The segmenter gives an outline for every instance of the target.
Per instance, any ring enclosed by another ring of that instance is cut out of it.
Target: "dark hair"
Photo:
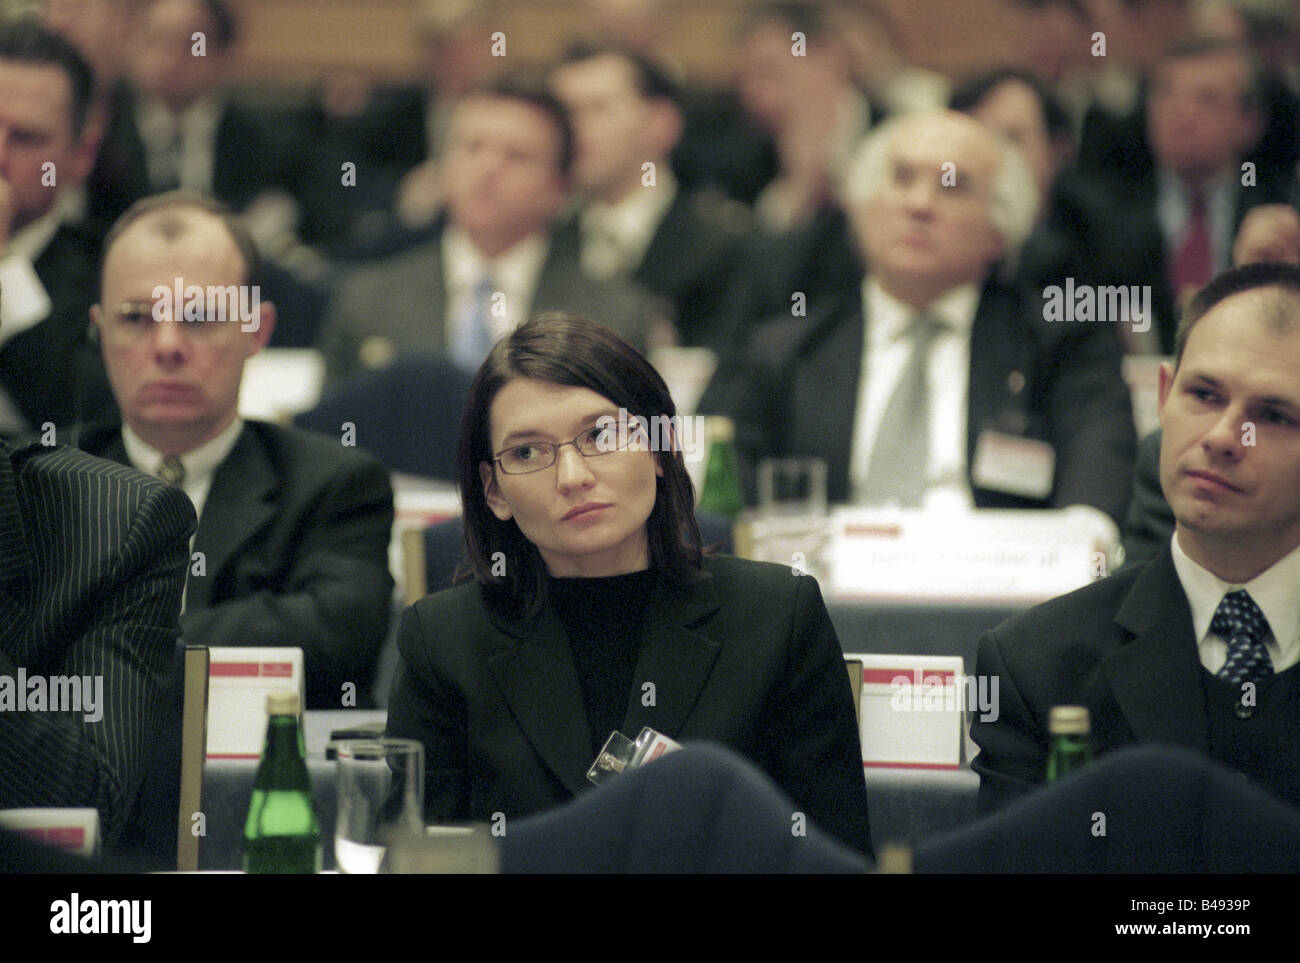
[[[759,0],[748,5],[737,27],[736,34],[741,39],[747,38],[758,29],[773,23],[788,27],[793,31],[801,32],[809,42],[818,41],[830,38],[833,34],[829,19],[830,5],[818,0]]]
[[[547,312],[519,327],[495,345],[474,378],[461,425],[457,455],[457,479],[462,505],[466,555],[471,570],[461,579],[475,578],[491,605],[515,615],[534,615],[545,604],[548,572],[536,547],[523,534],[514,520],[499,520],[487,505],[479,467],[485,461],[496,470],[491,443],[489,419],[491,402],[504,385],[515,378],[531,378],[593,390],[632,415],[650,419],[676,416],[675,405],[661,376],[620,334],[585,318],[561,312]],[[658,453],[664,475],[656,478],[655,503],[647,522],[650,564],[661,576],[682,585],[703,578],[701,540],[694,513],[694,491],[679,445],[675,451]],[[501,551],[508,560],[504,576],[492,574],[494,554]]]
[[[560,171],[567,179],[573,163],[575,150],[573,130],[568,110],[549,88],[545,75],[540,69],[529,67],[506,72],[474,85],[461,100],[467,100],[475,96],[479,97],[520,101],[546,114],[560,135],[560,152],[557,160]]]
[[[136,202],[119,217],[106,235],[102,246],[100,287],[102,292],[103,273],[111,247],[130,226],[143,218],[163,212],[186,210],[198,210],[217,217],[226,228],[240,253],[245,265],[245,276],[242,283],[250,286],[261,284],[262,260],[256,244],[246,226],[223,203],[205,195],[185,190],[175,190],[146,197]],[[181,218],[166,218],[158,220],[157,231],[169,240],[183,235],[188,229]]]
[[[0,19],[0,60],[16,62],[37,66],[51,65],[62,69],[69,79],[71,104],[70,122],[73,134],[79,137],[83,131],[94,88],[93,74],[87,62],[71,43],[30,17]]]
[[[1072,135],[1072,125],[1069,117],[1056,98],[1038,78],[1026,71],[1013,68],[1003,68],[979,75],[956,88],[950,98],[949,105],[951,109],[968,114],[972,112],[999,87],[1005,83],[1016,82],[1027,86],[1038,101],[1049,139],[1054,140]]]
[[[1210,310],[1229,297],[1249,290],[1274,287],[1281,288],[1295,298],[1300,300],[1300,267],[1283,263],[1256,262],[1224,271],[1197,292],[1182,315],[1175,338],[1175,369],[1179,365],[1191,330]],[[1274,329],[1283,330],[1300,321],[1300,312],[1289,316],[1284,312],[1262,317]]]
[[[665,99],[680,107],[681,99],[679,88],[664,68],[652,58],[627,46],[618,44],[583,41],[568,46],[559,63],[566,65],[578,63],[602,57],[614,57],[622,60],[631,66],[639,94],[646,99]]]
[[[1157,72],[1162,66],[1174,61],[1199,58],[1219,54],[1229,54],[1237,57],[1246,66],[1246,79],[1241,95],[1242,110],[1249,112],[1260,112],[1263,108],[1265,72],[1260,61],[1250,48],[1235,40],[1219,37],[1192,37],[1174,43],[1165,49],[1154,68]]]
[[[212,23],[213,29],[211,39],[217,49],[222,50],[226,49],[236,40],[238,33],[238,21],[230,4],[224,0],[199,0]]]

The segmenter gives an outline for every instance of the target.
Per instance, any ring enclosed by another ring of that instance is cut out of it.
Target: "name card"
[[[99,811],[92,807],[50,807],[0,810],[0,826],[19,833],[44,845],[76,853],[89,858],[95,857],[99,849]]]
[[[961,768],[962,712],[967,684],[961,657],[849,654],[845,659],[861,661],[862,678],[860,701],[860,734],[864,767],[952,769]]]
[[[835,598],[880,601],[1010,605],[1033,604],[1069,592],[1106,573],[1105,556],[1098,551],[1095,521],[1062,510],[985,510],[945,513],[880,509],[839,509],[831,514],[830,593]]]
[[[270,691],[291,690],[299,692],[300,704],[305,704],[303,654],[299,647],[210,647],[207,759],[255,759],[261,756],[267,729],[266,696]]]
[[[315,406],[321,397],[325,370],[324,358],[318,350],[310,348],[267,348],[245,361],[237,409],[242,417],[280,422]]]

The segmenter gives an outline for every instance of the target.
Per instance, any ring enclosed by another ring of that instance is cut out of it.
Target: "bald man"
[[[88,452],[128,464],[184,488],[199,515],[181,622],[184,638],[199,645],[298,646],[304,650],[308,708],[338,708],[365,704],[388,621],[393,583],[388,571],[387,549],[394,512],[388,474],[377,461],[334,438],[239,418],[237,405],[244,363],[266,345],[275,323],[275,307],[260,297],[258,253],[246,230],[217,202],[176,191],[148,198],[129,208],[106,237],[100,300],[91,313],[122,422],[87,427],[78,442]]]

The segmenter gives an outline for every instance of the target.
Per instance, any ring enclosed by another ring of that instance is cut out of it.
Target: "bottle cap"
[[[718,443],[728,443],[733,441],[735,432],[733,420],[724,416],[709,416],[706,420],[706,430],[709,444]]]
[[[1053,735],[1086,735],[1090,733],[1090,718],[1088,708],[1081,706],[1055,706],[1050,710],[1049,725],[1049,733]]]
[[[298,715],[300,702],[298,693],[291,690],[280,690],[268,693],[266,703],[268,715]]]

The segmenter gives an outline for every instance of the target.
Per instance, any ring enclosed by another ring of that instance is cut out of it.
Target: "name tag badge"
[[[1046,499],[1052,491],[1054,476],[1055,454],[1051,445],[1042,441],[1009,435],[986,429],[980,433],[975,450],[972,477],[975,487],[1036,499]]]

